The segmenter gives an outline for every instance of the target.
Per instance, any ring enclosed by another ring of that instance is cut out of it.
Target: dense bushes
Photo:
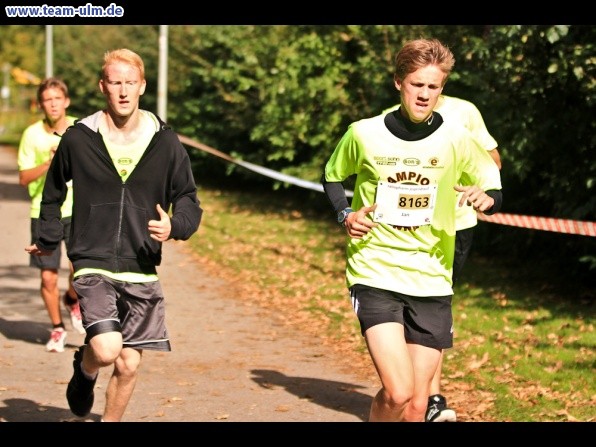
[[[376,114],[398,101],[392,78],[394,53],[405,40],[420,36],[437,37],[449,45],[456,56],[456,68],[444,91],[476,102],[499,145],[503,157],[504,212],[594,221],[596,217],[596,166],[594,162],[596,84],[594,46],[596,30],[593,26],[538,25],[460,26],[318,25],[314,26],[178,25],[168,27],[168,120],[178,132],[244,160],[311,181],[319,180],[323,163],[351,121]],[[97,75],[105,50],[128,45],[145,57],[149,87],[141,103],[145,109],[156,110],[157,96],[158,26],[54,26],[55,72],[70,82],[73,98],[72,112],[82,116],[103,105],[97,86]],[[596,259],[595,239],[583,236],[563,236],[545,232],[506,229],[496,225],[484,225],[478,238],[478,249],[559,262],[572,273],[589,272]],[[43,27],[2,26],[0,49],[6,60],[37,73],[43,73]],[[191,150],[199,182],[208,176],[242,188],[257,186],[285,187],[244,169]]]

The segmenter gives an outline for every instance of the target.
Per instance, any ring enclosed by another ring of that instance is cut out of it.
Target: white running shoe
[[[65,340],[67,336],[67,332],[62,328],[57,328],[52,330],[49,341],[46,344],[46,350],[49,352],[56,352],[60,353],[64,351]]]
[[[87,334],[83,326],[82,318],[78,301],[73,304],[69,304],[68,301],[69,297],[66,293],[64,296],[64,303],[69,312],[72,328],[82,335]]]

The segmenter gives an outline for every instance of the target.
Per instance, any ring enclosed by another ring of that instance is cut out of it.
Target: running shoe
[[[85,346],[81,346],[74,354],[73,367],[73,375],[67,386],[66,396],[71,412],[80,417],[84,417],[90,413],[94,402],[94,388],[97,378],[90,380],[85,377],[81,369],[81,363]]]
[[[52,330],[49,341],[46,344],[46,350],[49,352],[57,352],[59,353],[64,352],[65,340],[67,336],[67,332],[63,328],[59,327]]]
[[[457,421],[455,410],[447,407],[447,403],[445,397],[439,394],[436,394],[429,397],[427,411],[426,410],[425,421],[428,422],[455,422]]]
[[[86,332],[83,326],[82,318],[78,301],[79,300],[75,301],[70,298],[66,292],[63,299],[65,305],[69,312],[70,316],[71,324],[74,330],[76,330],[79,334],[84,335]]]

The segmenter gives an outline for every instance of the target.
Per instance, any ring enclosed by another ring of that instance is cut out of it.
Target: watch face
[[[346,219],[349,213],[353,212],[355,211],[350,208],[346,208],[338,213],[338,218],[337,220],[339,224],[343,223]]]

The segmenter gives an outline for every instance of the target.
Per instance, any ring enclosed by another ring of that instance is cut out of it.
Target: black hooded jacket
[[[171,230],[170,239],[186,240],[197,231],[202,215],[200,204],[188,154],[174,131],[158,118],[159,127],[146,150],[127,180],[123,182],[112,161],[98,129],[100,111],[77,122],[65,131],[47,174],[43,194],[39,224],[40,235],[36,243],[38,249],[55,250],[62,239],[63,228],[60,219],[60,207],[65,199],[67,191],[66,181],[72,180],[74,199],[70,239],[67,249],[68,256],[76,271],[82,268],[98,268],[116,273],[127,272],[154,274],[162,256],[162,244],[150,238],[148,227],[149,220],[160,218],[156,208],[157,203],[167,212],[171,209]]]

